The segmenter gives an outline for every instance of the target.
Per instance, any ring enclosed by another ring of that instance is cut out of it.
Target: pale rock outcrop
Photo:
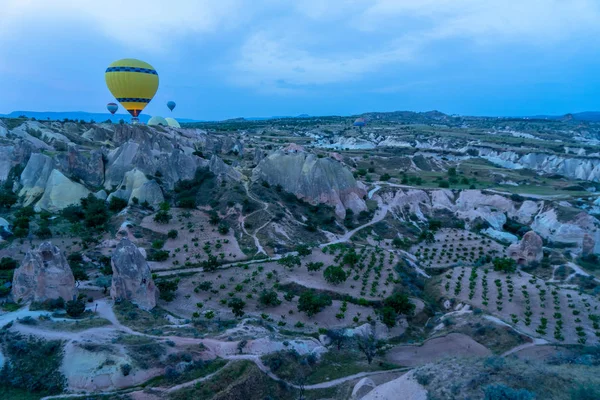
[[[534,216],[542,209],[543,203],[539,202],[535,202],[530,200],[527,200],[522,203],[521,207],[517,210],[515,214],[509,215],[514,218],[519,222],[523,224],[530,224]]]
[[[515,243],[519,241],[518,237],[515,235],[508,232],[499,231],[491,228],[487,228],[487,229],[481,231],[482,233],[487,235],[497,240],[513,243]]]
[[[133,161],[140,147],[139,143],[132,142],[128,142],[109,152],[107,156],[107,167],[105,173],[104,187],[109,190],[121,183],[124,177],[125,173],[133,168]]]
[[[600,181],[600,158],[592,158],[566,157],[552,154],[534,153],[520,154],[512,151],[502,152],[489,148],[478,147],[474,149],[478,150],[479,156],[505,168],[514,169],[519,169],[528,168],[541,173],[556,174],[560,174],[572,179],[576,179],[592,181]]]
[[[13,165],[12,161],[12,157],[14,150],[14,146],[0,146],[0,182],[3,182],[7,180],[11,169]]]
[[[243,175],[235,168],[231,166],[226,164],[219,156],[213,155],[210,160],[208,166],[210,171],[219,177],[227,177],[234,180],[238,181],[242,179]]]
[[[1,217],[0,218],[0,232],[4,231],[5,232],[10,232],[10,223],[5,219]]]
[[[31,130],[27,121],[19,126],[11,130],[11,135],[12,134],[30,143],[31,146],[36,150],[53,150],[52,146],[49,145],[40,139],[42,134],[36,130]],[[30,134],[28,131],[35,134],[40,136],[39,138]]]
[[[94,196],[99,199],[104,200],[106,200],[108,196],[107,192],[104,190],[102,189],[94,193]]]
[[[90,141],[97,142],[106,142],[112,138],[112,133],[107,130],[100,127],[93,127],[88,130],[81,135],[84,138]]]
[[[75,180],[79,180],[87,185],[94,186],[101,186],[104,180],[104,163],[102,153],[100,150],[85,151],[75,146],[69,146],[68,151],[56,157],[57,166],[64,174]]]
[[[508,255],[520,264],[528,264],[534,261],[540,261],[543,257],[543,240],[538,234],[533,231],[527,231],[519,243],[515,243],[508,247],[507,251]]]
[[[258,147],[255,147],[254,151],[254,155],[253,160],[254,164],[258,164],[265,156],[266,158],[266,152],[262,149]]]
[[[43,242],[38,248],[28,251],[20,266],[15,271],[13,279],[11,296],[16,301],[20,301],[27,302],[31,301],[40,302],[61,297],[65,300],[71,300],[76,293],[74,276],[68,263],[65,256],[61,253],[60,249],[49,242]]]
[[[410,190],[399,190],[394,193],[388,192],[381,194],[380,195],[384,202],[394,209],[397,213],[403,215],[407,220],[412,213],[417,216],[419,220],[424,221],[428,218],[424,215],[431,209],[431,202],[430,198],[426,192],[422,190],[408,189]]]
[[[584,255],[588,255],[594,253],[594,249],[596,245],[596,242],[594,238],[590,235],[586,233],[583,238],[582,243],[582,254]]]
[[[0,120],[0,137],[6,137],[7,133],[8,133],[8,129],[3,121]]]
[[[291,153],[304,152],[306,151],[304,147],[304,146],[296,144],[297,143],[290,143],[281,150],[287,153]]]
[[[463,190],[460,194],[456,201],[456,214],[459,218],[467,220],[472,222],[479,218],[488,222],[491,227],[496,230],[502,230],[503,226],[507,222],[506,213],[515,214],[515,209],[514,204],[511,200],[499,195],[487,195],[478,190]]]
[[[127,239],[122,239],[117,246],[113,253],[111,261],[113,273],[111,290],[110,291],[111,297],[115,300],[127,300],[146,310],[153,309],[156,305],[159,292],[152,279],[150,268],[143,255],[133,243]]]
[[[54,160],[48,156],[40,153],[35,153],[31,155],[21,175],[20,180],[21,188],[18,194],[20,196],[24,196],[24,204],[25,206],[29,205],[44,192],[48,180],[54,168]]]
[[[333,206],[337,215],[345,218],[346,208],[350,208],[356,213],[366,209],[366,205],[362,199],[366,195],[366,191],[358,185],[351,172],[340,163],[328,158],[318,158],[315,154],[302,152],[292,153],[286,153],[282,151],[276,151],[262,160],[254,170],[252,178],[255,181],[265,181],[272,185],[281,185],[283,189],[312,204],[323,203]]]
[[[126,200],[130,205],[133,201],[133,198],[137,198],[140,204],[146,201],[151,205],[155,206],[164,201],[164,197],[161,189],[157,182],[153,180],[148,180],[144,173],[134,168],[133,170],[126,172],[119,189],[108,196],[107,201],[110,201],[114,196]]]
[[[454,194],[451,190],[447,189],[440,190],[435,190],[431,192],[431,202],[434,209],[446,209],[452,211],[454,210],[454,203],[453,205],[454,198]]]
[[[368,393],[373,390],[376,386],[371,378],[366,377],[361,379],[360,379],[354,387],[351,396],[351,400],[357,400],[361,399]]]
[[[580,226],[572,223],[559,221],[555,209],[550,208],[537,215],[530,227],[543,237],[556,242],[576,244],[581,244],[584,236],[588,232]]]
[[[37,212],[44,210],[55,212],[63,209],[71,205],[79,204],[81,199],[88,196],[91,192],[84,186],[69,179],[59,171],[55,169],[53,169],[47,181],[42,198],[36,204],[34,208]]]

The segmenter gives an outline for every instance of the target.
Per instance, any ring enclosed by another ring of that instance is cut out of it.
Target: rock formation
[[[54,161],[49,156],[38,153],[33,153],[30,158],[21,174],[20,179],[21,189],[18,196],[24,196],[24,205],[29,205],[44,192],[48,179],[54,167]]]
[[[152,206],[156,206],[165,200],[160,187],[156,181],[147,179],[144,173],[136,169],[126,172],[119,189],[109,195],[107,200],[110,201],[112,197],[118,197],[125,200],[131,205],[133,198],[137,198],[140,204],[146,201]]]
[[[111,262],[113,271],[112,284],[110,292],[111,296],[114,300],[128,300],[135,304],[142,309],[149,310],[155,307],[159,292],[152,279],[151,272],[149,267],[144,257],[139,250],[132,242],[127,239],[123,239],[119,243],[113,253]]]
[[[65,300],[71,300],[76,293],[75,286],[75,280],[70,267],[65,257],[60,251],[60,249],[49,242],[43,242],[38,248],[28,251],[20,266],[15,270],[12,285],[12,298],[16,301],[20,300],[24,302],[32,301],[40,302],[61,297]]]
[[[13,164],[11,160],[14,150],[14,146],[0,146],[0,182],[6,181],[8,177]],[[0,126],[0,130],[2,129]]]
[[[53,212],[61,210],[71,205],[79,204],[81,199],[88,196],[91,192],[81,184],[71,181],[59,171],[55,169],[53,169],[47,181],[43,196],[36,204],[34,208],[37,212],[44,210],[52,211]]]
[[[533,231],[528,231],[523,237],[521,241],[508,247],[507,251],[508,255],[520,264],[528,264],[534,261],[540,261],[543,257],[543,242],[541,237]]]
[[[315,154],[302,152],[292,153],[286,153],[282,151],[277,151],[263,159],[253,171],[253,180],[265,181],[272,185],[281,185],[283,189],[312,204],[323,203],[333,206],[337,215],[341,217],[345,216],[347,207],[357,213],[367,208],[362,198],[367,194],[365,190],[358,185],[351,172],[340,163],[328,158],[318,158]]]
[[[80,150],[77,146],[69,146],[68,152],[60,155],[56,158],[60,170],[74,180],[80,180],[87,185],[94,186],[100,186],[104,180],[104,164],[101,151],[95,150],[88,152]]]
[[[590,235],[586,233],[583,238],[582,243],[582,254],[584,255],[588,255],[594,253],[595,243],[596,245],[594,238]]]

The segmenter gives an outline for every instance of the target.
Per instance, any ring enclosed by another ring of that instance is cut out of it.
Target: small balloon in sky
[[[173,101],[168,101],[167,104],[167,106],[172,112],[175,107],[176,107],[176,103]]]
[[[115,114],[118,109],[118,105],[115,103],[111,102],[109,103],[108,103],[106,107],[109,112],[113,115]]]

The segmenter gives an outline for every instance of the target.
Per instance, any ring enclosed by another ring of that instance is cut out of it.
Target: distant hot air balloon
[[[106,84],[113,95],[117,100],[133,117],[133,121],[137,121],[138,117],[142,111],[153,98],[158,88],[159,82],[159,78],[155,69],[150,65],[142,61],[134,59],[121,59],[110,64],[106,71],[105,76]]]
[[[160,125],[165,126],[169,126],[168,121],[162,117],[160,116],[154,116],[148,121],[147,125],[152,126],[156,126]]]
[[[353,125],[359,127],[364,127],[366,124],[366,122],[364,118],[358,118],[354,121]]]
[[[176,103],[173,101],[168,101],[167,104],[167,106],[172,112],[175,107],[176,107]]]
[[[112,103],[112,102],[107,104],[107,110],[113,115],[115,114],[118,109],[118,105],[116,103]]]
[[[164,119],[167,121],[169,127],[180,128],[182,128],[181,127],[178,121],[173,118],[168,117]]]

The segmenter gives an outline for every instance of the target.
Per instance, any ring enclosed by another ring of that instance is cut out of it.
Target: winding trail
[[[265,227],[272,221],[272,214],[268,210],[269,204],[255,197],[249,189],[248,182],[244,182],[244,187],[246,191],[247,196],[251,199],[263,205],[263,207],[261,210],[257,210],[243,217],[241,221],[241,225],[244,232],[245,233],[250,236],[253,237],[255,245],[257,248],[257,252],[256,254],[260,253],[268,255],[260,243],[259,239],[257,238],[256,234]],[[255,230],[253,234],[251,235],[248,233],[245,227],[245,222],[246,218],[260,211],[264,211],[268,213],[271,217],[265,223]]]

